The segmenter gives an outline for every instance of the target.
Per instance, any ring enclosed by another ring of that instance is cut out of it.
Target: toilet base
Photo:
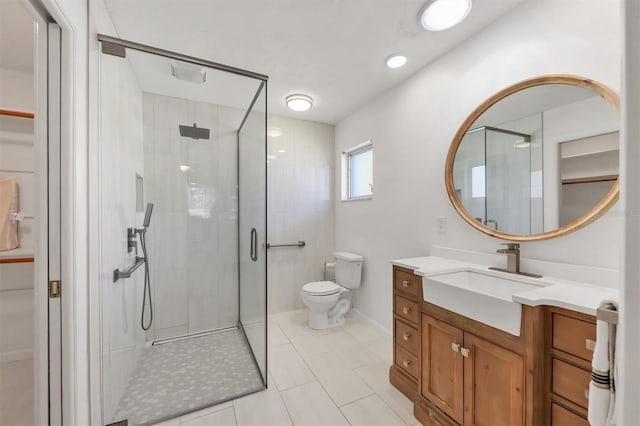
[[[314,312],[310,310],[309,313],[309,327],[314,330],[324,330],[340,326],[344,324],[345,320],[344,314],[341,316],[332,320],[329,317],[327,312]]]

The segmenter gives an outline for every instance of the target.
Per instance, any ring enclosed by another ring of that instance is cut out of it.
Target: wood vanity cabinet
[[[415,409],[416,416],[425,424],[476,425],[508,425],[512,426],[530,424],[525,421],[526,392],[525,381],[525,355],[521,353],[524,347],[515,344],[517,339],[506,338],[513,343],[511,350],[494,343],[491,335],[507,334],[494,330],[486,337],[480,337],[483,331],[476,327],[465,328],[465,323],[471,324],[471,320],[458,316],[458,324],[454,325],[423,312],[421,325],[422,331],[422,370],[420,384],[421,398],[419,406],[429,409],[435,408],[448,417],[441,417],[434,423],[432,413],[427,412],[425,417],[422,409]],[[449,313],[450,318],[454,318],[455,314]],[[500,341],[505,336],[501,336],[496,340]]]
[[[591,362],[595,345],[596,333],[596,318],[591,316],[560,308],[549,307],[546,314],[548,327],[546,335],[547,394],[548,422],[553,426],[588,426],[587,416],[589,383],[591,376]]]
[[[394,324],[393,337],[394,341],[393,350],[394,362],[389,371],[390,382],[411,400],[415,400],[418,394],[418,382],[420,362],[420,342],[419,319],[420,313],[419,308],[422,298],[422,280],[420,276],[414,275],[411,270],[393,266],[393,310]]]

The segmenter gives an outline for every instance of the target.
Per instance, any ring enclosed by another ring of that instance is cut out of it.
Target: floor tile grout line
[[[327,394],[333,402],[338,409],[340,409],[340,405],[337,403],[333,397],[328,391],[322,382],[317,376],[307,361],[299,352],[295,345],[292,342],[292,346],[300,358],[314,376],[316,380]],[[367,388],[371,389],[369,385],[363,382]],[[372,394],[370,394],[366,396],[370,396]],[[343,415],[344,417],[344,413],[342,413]]]

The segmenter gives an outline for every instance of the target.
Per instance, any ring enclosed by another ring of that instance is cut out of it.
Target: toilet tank
[[[336,259],[335,276],[336,283],[343,287],[350,289],[356,289],[360,287],[361,283],[361,277],[363,258],[362,256],[356,254],[345,252],[336,252],[334,255]]]

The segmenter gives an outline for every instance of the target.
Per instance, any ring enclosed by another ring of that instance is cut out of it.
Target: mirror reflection
[[[453,164],[453,183],[455,195],[461,204],[476,221],[492,230],[508,234],[531,235],[554,231],[579,219],[598,205],[613,187],[619,175],[619,115],[610,102],[589,89],[569,84],[546,84],[526,88],[501,99],[490,107],[473,122],[459,144]]]

